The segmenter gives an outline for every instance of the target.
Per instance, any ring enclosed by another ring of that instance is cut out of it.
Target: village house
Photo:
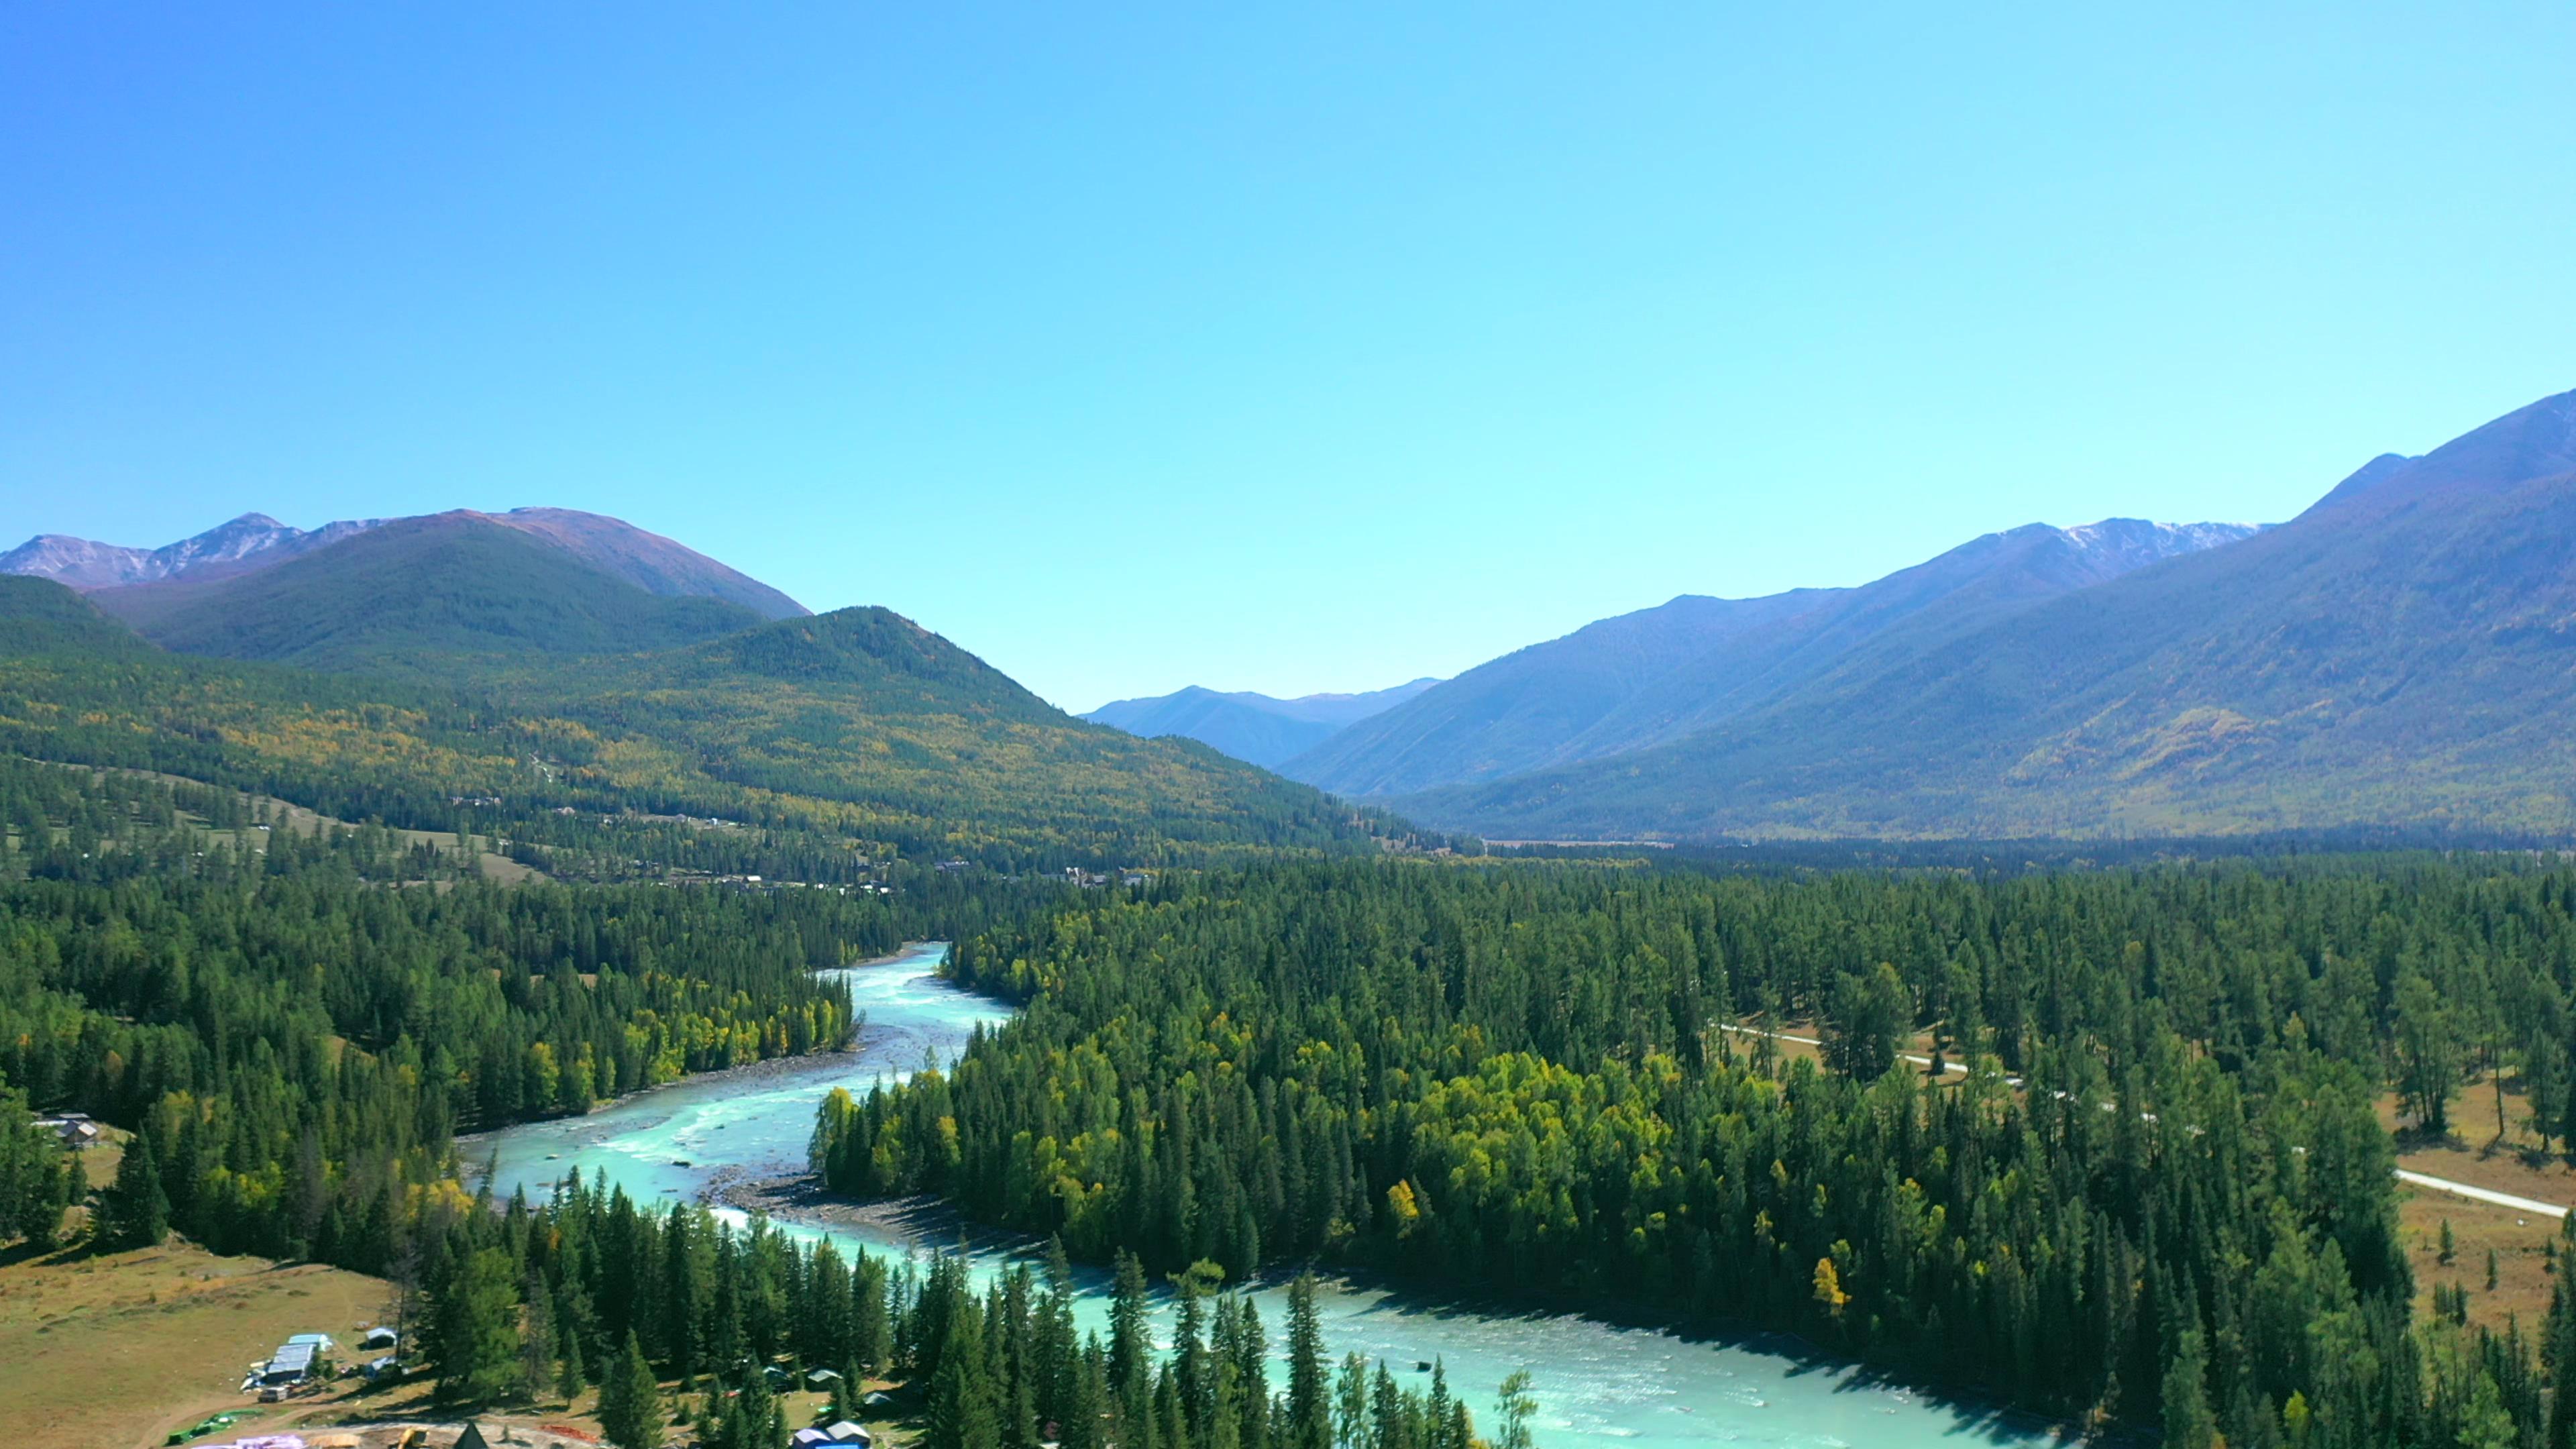
[[[103,1139],[98,1124],[83,1113],[60,1113],[35,1118],[35,1126],[54,1130],[65,1149],[79,1150],[98,1145]]]

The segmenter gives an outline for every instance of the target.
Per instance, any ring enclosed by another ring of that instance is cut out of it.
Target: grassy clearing
[[[2509,1317],[2518,1321],[2527,1337],[2538,1332],[2545,1320],[2555,1279],[2547,1248],[2558,1232],[2557,1221],[2426,1190],[2399,1188],[2400,1219],[2416,1284],[2416,1312],[2429,1317],[2436,1285],[2468,1289],[2468,1320],[2502,1331]],[[2454,1261],[2444,1265],[2439,1258],[2440,1228],[2446,1220],[2453,1232]],[[2487,1288],[2487,1256],[2492,1249],[2497,1257],[2497,1287]]]
[[[2437,1134],[2423,1132],[2402,1117],[2394,1093],[2383,1095],[2378,1105],[2381,1122],[2395,1134],[2400,1168],[2559,1205],[2576,1204],[2576,1166],[2564,1153],[2545,1150],[2527,1122],[2531,1109],[2516,1080],[2508,1078],[2504,1094],[2505,1131],[2498,1133],[2494,1080],[2483,1074],[2460,1087],[2447,1104],[2448,1132]]]
[[[2418,1314],[2429,1315],[2435,1286],[2466,1288],[2469,1321],[2501,1330],[2510,1317],[2529,1335],[2540,1331],[2559,1267],[2546,1250],[2561,1228],[2556,1219],[2402,1185],[2398,1190],[2400,1219],[2416,1281]],[[2449,1132],[2428,1134],[2403,1121],[2395,1094],[2382,1096],[2378,1114],[2396,1138],[2398,1165],[2407,1170],[2557,1205],[2576,1204],[2576,1170],[2563,1154],[2545,1152],[2528,1127],[2529,1104],[2512,1078],[2504,1090],[2505,1131],[2498,1133],[2495,1082],[2483,1075],[2463,1085],[2448,1103]],[[2445,1221],[2453,1231],[2454,1253],[2450,1264],[2440,1262],[2439,1239]],[[2487,1256],[2492,1249],[2497,1259],[2496,1288],[2487,1288]]]
[[[387,1320],[394,1290],[384,1281],[317,1265],[278,1266],[258,1258],[223,1258],[175,1239],[164,1249],[92,1256],[79,1250],[48,1256],[0,1255],[0,1407],[5,1405],[8,1449],[89,1449],[159,1445],[167,1433],[224,1410],[243,1415],[234,1433],[317,1432],[392,1424],[436,1424],[431,1443],[447,1444],[465,1419],[435,1403],[426,1379],[377,1389],[356,1378],[335,1381],[327,1393],[265,1406],[237,1390],[243,1370],[293,1333],[319,1331],[341,1338],[346,1359],[360,1329]],[[553,1397],[470,1415],[496,1444],[505,1430],[533,1444],[599,1442],[595,1389],[567,1404]],[[781,1396],[791,1428],[822,1418],[829,1396],[798,1392]],[[899,1449],[917,1436],[918,1426],[895,1423],[880,1444]],[[666,1404],[679,1402],[678,1383],[665,1383]]]
[[[266,1407],[262,1421],[283,1423],[282,1406],[253,1406],[237,1390],[244,1368],[294,1333],[320,1330],[348,1340],[383,1314],[391,1292],[383,1281],[320,1266],[276,1267],[261,1259],[222,1258],[176,1242],[163,1249],[91,1256],[81,1252],[0,1264],[0,1404],[8,1405],[12,1449],[93,1449],[97,1446],[158,1444],[165,1432],[222,1410]]]

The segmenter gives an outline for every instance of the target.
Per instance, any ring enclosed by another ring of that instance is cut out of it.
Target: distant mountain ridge
[[[1251,691],[1220,692],[1193,685],[1164,696],[1112,701],[1080,717],[1145,737],[1186,736],[1234,757],[1270,769],[1349,726],[1409,700],[1440,681],[1426,677],[1385,689],[1359,693],[1325,693],[1282,699]]]
[[[380,519],[338,521],[308,532],[255,512],[242,515],[195,536],[153,549],[123,546],[56,534],[40,534],[0,556],[0,573],[46,577],[83,591],[240,571],[282,561],[380,525]]]
[[[2384,825],[2576,834],[2576,569],[2576,391],[2539,400],[2417,458],[2375,458],[2288,524],[2044,598],[1886,631],[1759,706],[1636,750],[1402,796],[1393,803],[1430,823],[1519,837],[1789,835],[1970,836],[2198,833]]]
[[[507,797],[513,809],[696,814],[741,823],[739,870],[761,850],[894,851],[922,862],[956,859],[1007,871],[1380,851],[1401,824],[1192,744],[1144,739],[1068,717],[965,650],[889,610],[861,607],[771,621],[724,598],[658,595],[527,530],[469,512],[394,521],[264,570],[80,592],[41,576],[0,576],[0,752],[157,771],[259,788],[369,816],[441,822],[457,797]]]
[[[1381,797],[1491,780],[1651,747],[1754,709],[1834,667],[1848,653],[1900,625],[1925,632],[1962,629],[1986,613],[2085,588],[2162,561],[2240,541],[2258,531],[2256,524],[2168,524],[2112,518],[2069,529],[2034,524],[1980,537],[1916,566],[1856,588],[1804,589],[1744,600],[1685,595],[1655,609],[1615,617],[1479,666],[1281,763],[1281,772],[1349,797]]]
[[[406,519],[343,520],[308,532],[250,512],[196,536],[152,550],[52,534],[40,535],[0,556],[0,572],[49,578],[85,592],[185,582],[203,583],[271,568]],[[666,597],[699,596],[736,603],[767,619],[804,616],[809,611],[783,593],[666,538],[604,515],[554,508],[521,508],[498,514],[459,509],[427,518],[473,518],[540,539],[651,593]]]
[[[515,658],[652,651],[699,642],[763,624],[764,616],[743,604],[699,594],[655,593],[536,532],[487,515],[461,511],[393,521],[260,569],[188,576],[90,592],[92,602],[154,643],[182,653],[342,672],[465,678]]]

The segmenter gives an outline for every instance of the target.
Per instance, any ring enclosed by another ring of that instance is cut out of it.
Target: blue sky
[[[2281,519],[2378,450],[2415,451],[2576,380],[2576,6],[2437,5],[1241,7],[17,6],[0,15],[0,543],[43,530],[155,545],[253,509],[310,527],[333,517],[546,504],[613,512],[723,558],[820,608],[880,602],[926,622],[1068,707],[1196,683],[1296,694],[1439,674],[1668,596],[1860,582],[1997,527],[2104,517]]]

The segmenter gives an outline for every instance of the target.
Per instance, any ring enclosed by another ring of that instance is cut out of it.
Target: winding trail
[[[2521,1197],[2400,1168],[2395,1171],[2396,1178],[2408,1184],[2461,1197],[2467,1199],[2556,1219],[2564,1219],[2569,1213],[2568,1207]]]

